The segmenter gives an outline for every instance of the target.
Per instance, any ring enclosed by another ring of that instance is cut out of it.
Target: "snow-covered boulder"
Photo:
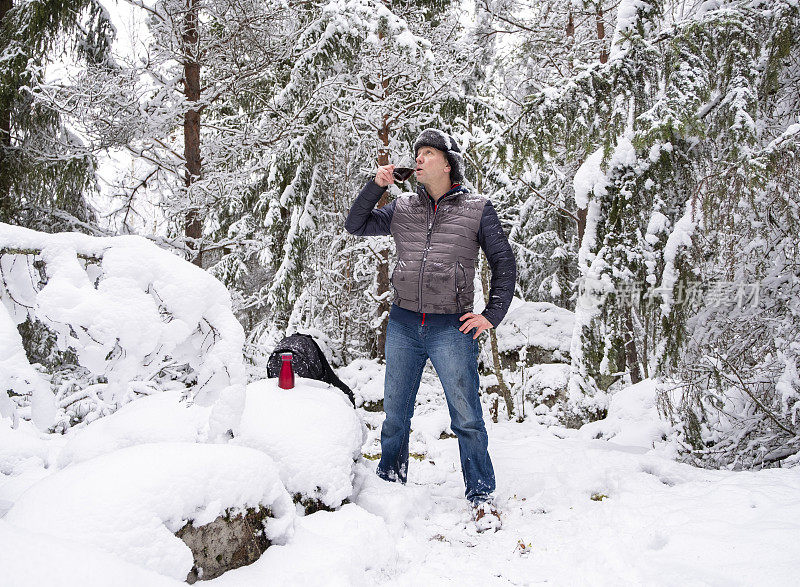
[[[210,523],[219,517],[264,508],[270,513],[262,531],[269,541],[280,544],[286,542],[292,533],[295,511],[292,501],[279,479],[277,468],[271,458],[259,451],[239,446],[181,443],[158,443],[130,447],[70,466],[41,480],[20,497],[3,519],[11,526],[104,550],[129,562],[175,579],[186,580],[195,563],[192,551],[174,534],[191,522],[194,528]]]
[[[539,416],[546,416],[538,419],[543,423],[555,424],[563,414],[562,410],[567,398],[567,388],[571,365],[560,363],[534,365],[526,369],[525,394],[525,399],[534,405],[534,413]]]
[[[364,426],[346,396],[338,389],[320,381],[297,377],[294,389],[284,390],[277,387],[277,379],[269,379],[253,382],[247,386],[245,407],[242,417],[239,432],[232,442],[260,450],[271,456],[277,463],[281,479],[289,492],[309,506],[317,502],[328,508],[336,508],[353,493],[354,462],[360,457],[364,438]]]
[[[504,368],[515,368],[516,362],[520,360],[519,353],[520,349],[525,349],[523,353],[527,365],[547,363],[569,363],[569,353],[574,324],[574,313],[568,310],[547,302],[523,302],[515,297],[506,316],[497,329],[498,348]]]
[[[110,585],[117,587],[186,587],[183,581],[170,578],[126,561],[108,552],[85,544],[40,533],[27,531],[0,519],[0,556],[1,584],[5,587],[39,587],[56,585],[60,587],[106,587]]]

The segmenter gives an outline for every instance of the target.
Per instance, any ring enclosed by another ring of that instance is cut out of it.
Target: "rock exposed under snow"
[[[271,544],[263,532],[263,526],[268,520],[270,512],[267,508],[248,508],[246,512],[242,512],[235,515],[223,515],[208,523],[198,526],[190,520],[176,534],[192,551],[194,564],[187,578],[187,582],[192,584],[199,580],[208,580],[221,576],[227,571],[249,565],[258,560]]]
[[[527,374],[530,378],[530,382],[527,388],[526,398],[535,403],[544,405],[551,409],[557,403],[566,401],[567,386],[570,370],[570,365],[561,363],[541,364],[530,367]]]

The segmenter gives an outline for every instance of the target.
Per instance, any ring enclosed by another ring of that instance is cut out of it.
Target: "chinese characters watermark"
[[[725,281],[704,282],[698,281],[678,281],[674,288],[656,287],[641,281],[629,281],[616,284],[612,292],[607,290],[602,293],[603,297],[613,293],[616,304],[622,306],[634,306],[666,303],[671,306],[679,306],[683,305],[696,306],[729,307],[734,306],[740,310],[746,306],[757,307],[760,299],[761,282],[752,283]],[[582,286],[579,290],[579,298],[593,294]]]

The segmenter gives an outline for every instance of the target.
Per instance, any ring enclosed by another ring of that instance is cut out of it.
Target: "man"
[[[506,314],[513,295],[516,276],[515,258],[491,202],[463,188],[463,157],[454,138],[437,129],[425,129],[414,144],[418,186],[416,194],[404,194],[380,209],[373,209],[393,179],[393,164],[379,167],[375,177],[361,191],[352,206],[345,224],[347,231],[360,236],[393,235],[396,244],[398,260],[391,277],[395,297],[390,311],[385,349],[386,363],[384,398],[385,419],[381,433],[382,456],[376,473],[385,480],[406,483],[410,423],[424,365],[429,357],[444,388],[453,430],[457,437],[466,492],[479,530],[499,527],[500,519],[492,498],[495,480],[479,396],[478,337],[483,331],[497,326]],[[492,273],[489,301],[481,314],[473,313],[474,277],[479,245],[485,251]]]

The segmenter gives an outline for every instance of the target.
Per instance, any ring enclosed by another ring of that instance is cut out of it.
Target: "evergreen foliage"
[[[796,359],[789,340],[775,334],[775,324],[794,332],[797,321],[784,312],[762,320],[765,311],[736,298],[725,284],[740,288],[760,283],[761,300],[775,296],[763,280],[771,273],[775,279],[794,281],[792,263],[779,260],[788,252],[782,238],[797,226],[792,208],[797,192],[779,179],[796,173],[796,111],[777,105],[791,103],[798,47],[787,40],[796,38],[799,11],[791,3],[709,2],[673,22],[662,1],[622,3],[617,12],[617,24],[609,62],[586,68],[561,87],[533,94],[526,105],[526,129],[540,161],[560,146],[576,152],[600,149],[583,166],[575,187],[589,176],[587,233],[579,262],[584,304],[578,307],[579,343],[574,342],[572,396],[578,409],[587,396],[598,396],[612,379],[626,372],[639,376],[693,373],[689,386],[704,391],[686,395],[680,413],[701,410],[684,422],[707,422],[708,394],[720,396],[719,408],[739,392],[763,404],[757,427],[776,424],[764,411],[788,414],[777,387],[779,373],[796,372]],[[767,304],[770,309],[785,308],[785,291]],[[735,427],[754,428],[752,418],[739,415]],[[733,333],[746,328],[763,344]],[[714,386],[697,371],[722,376]],[[705,430],[705,436],[725,436],[725,432]],[[764,360],[773,368],[764,382]],[[725,363],[712,358],[725,355]]]
[[[92,154],[64,122],[60,112],[47,103],[36,99],[36,91],[44,82],[45,67],[54,58],[69,55],[88,63],[100,63],[106,61],[113,34],[106,12],[98,0],[27,0],[16,3],[6,0],[0,4],[6,10],[0,11],[0,220],[43,230],[87,230],[85,224],[93,221],[94,213],[84,197],[94,188],[95,163]]]

